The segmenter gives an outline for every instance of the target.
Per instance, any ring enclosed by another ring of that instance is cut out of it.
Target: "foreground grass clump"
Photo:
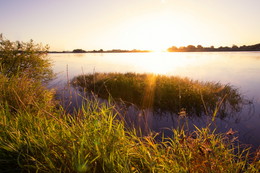
[[[147,136],[143,136],[134,129],[127,129],[123,120],[118,119],[119,115],[113,103],[100,103],[96,100],[87,100],[80,110],[75,111],[72,115],[65,112],[53,103],[53,92],[47,90],[36,83],[32,83],[29,78],[23,77],[11,78],[1,77],[0,108],[0,172],[98,172],[207,172],[257,172],[260,163],[258,156],[250,157],[248,149],[240,150],[235,153],[236,148],[225,134],[216,134],[207,128],[197,130],[190,134],[181,129],[173,130],[174,134],[173,138],[164,138],[160,141],[155,141],[156,135],[151,134]]]
[[[156,141],[154,135],[138,137],[134,130],[127,130],[122,121],[116,119],[116,115],[113,110],[113,105],[108,105],[90,101],[82,109],[73,116],[67,114],[46,112],[45,115],[37,116],[30,113],[16,113],[14,117],[5,105],[0,105],[0,164],[3,171],[11,171],[19,169],[27,171],[56,172],[224,172],[241,172],[245,171],[252,172],[256,172],[260,163],[256,158],[250,161],[247,150],[242,150],[235,154],[235,148],[224,134],[216,134],[207,128],[199,129],[191,134],[188,134],[182,130],[174,130],[174,138],[163,138],[161,142]]]
[[[54,91],[52,90],[48,90],[43,86],[41,82],[33,80],[27,76],[25,75],[15,76],[8,78],[0,73],[0,104],[6,104],[12,113],[13,112],[21,111],[24,112],[28,112],[38,114],[44,113],[42,112],[47,111],[54,109],[56,104],[54,100]]]
[[[167,111],[173,113],[178,114],[181,109],[185,109],[188,115],[195,115],[199,116],[203,114],[212,115],[217,110],[220,118],[223,118],[235,112],[239,112],[246,100],[241,96],[238,90],[229,85],[224,85],[219,83],[194,81],[188,78],[184,78],[173,76],[156,75],[152,74],[118,73],[97,73],[95,74],[81,75],[73,79],[73,86],[82,88],[88,92],[95,92],[99,97],[108,98],[110,94],[113,98],[118,99],[135,104],[142,108],[152,108],[156,111],[160,111],[162,112]]]

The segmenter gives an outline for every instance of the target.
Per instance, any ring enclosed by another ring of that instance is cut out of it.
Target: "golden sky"
[[[138,49],[161,50],[173,46],[199,45],[208,46],[219,46],[246,45],[255,44],[260,42],[260,24],[259,20],[260,14],[260,0],[161,0],[60,0],[0,0],[0,32],[8,39],[26,41],[30,39],[50,45],[51,50],[72,50],[78,48],[87,50],[100,49]]]

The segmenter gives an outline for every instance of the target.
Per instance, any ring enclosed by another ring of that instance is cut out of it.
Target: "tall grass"
[[[183,128],[173,129],[174,136],[170,138],[164,138],[160,141],[155,140],[157,134],[151,134],[147,136],[142,135],[138,135],[138,129],[130,129],[125,126],[124,122],[117,118],[118,114],[113,103],[101,103],[96,100],[86,100],[85,104],[73,114],[69,114],[56,106],[49,99],[54,94],[42,87],[39,93],[39,87],[32,87],[33,84],[29,82],[22,83],[23,78],[16,78],[16,80],[8,80],[1,84],[3,89],[1,93],[0,108],[0,168],[1,172],[18,172],[22,171],[31,172],[258,172],[260,163],[258,155],[250,157],[248,149],[237,149],[233,144],[227,134],[217,134],[208,128],[198,129],[191,133],[186,132]],[[28,86],[29,90],[17,91],[21,87],[18,83],[24,86]],[[41,103],[45,98],[47,101]],[[27,98],[32,101],[28,102]],[[13,100],[16,102],[9,102]]]
[[[106,172],[204,172],[258,172],[260,164],[259,157],[259,150],[253,157],[247,149],[238,148],[233,144],[229,134],[217,134],[208,128],[198,129],[191,133],[186,132],[183,126],[177,129],[173,129],[174,136],[170,138],[162,137],[161,141],[155,140],[157,134],[141,135],[138,129],[129,129],[122,120],[116,117],[120,116],[116,107],[112,102],[102,103],[95,99],[91,100],[86,99],[81,108],[70,114],[65,111],[54,98],[54,92],[45,88],[41,83],[47,81],[53,76],[48,59],[44,60],[46,49],[39,45],[34,45],[32,41],[28,43],[20,42],[11,42],[5,39],[0,35],[0,142],[0,172],[95,172],[99,173]],[[148,83],[139,81],[143,79],[140,75],[127,74],[130,78],[121,77],[124,82],[110,84],[118,90],[129,90],[134,95],[144,94],[139,89],[143,84],[146,89],[148,104],[136,97],[132,100],[142,103],[145,107],[154,104],[150,99],[154,96],[156,102],[161,100],[165,93],[171,97],[180,99],[180,94],[175,95],[170,84],[159,86],[169,79],[161,76],[162,81],[147,79]],[[188,88],[193,88],[197,84],[178,80],[179,91],[186,92],[182,85],[188,85]],[[158,93],[153,95],[153,91],[165,87],[165,92]],[[84,82],[88,82],[87,78],[96,80],[97,75],[84,77]],[[215,94],[231,89],[228,87],[219,91],[217,86]],[[189,98],[189,94],[194,92],[187,92],[187,95],[181,95]],[[189,103],[197,102],[192,98]],[[234,91],[234,97],[240,99]],[[214,100],[219,97],[207,98]],[[99,88],[94,87],[94,91]],[[155,88],[158,84],[159,88]]]
[[[118,73],[94,73],[96,74],[81,75],[74,78],[73,82],[73,86],[81,88],[88,92],[95,92],[100,97],[107,98],[111,95],[114,99],[121,99],[127,102],[133,103],[143,109],[148,107],[161,112],[170,112],[175,114],[179,113],[181,109],[185,109],[185,110],[189,116],[195,115],[199,116],[207,114],[208,115],[213,115],[217,105],[218,110],[217,114],[220,118],[224,118],[232,113],[241,111],[242,108],[247,102],[238,91],[237,89],[229,85],[213,82],[205,82],[195,81],[191,79],[172,76],[156,75],[152,74]]]
[[[23,111],[27,111],[34,112],[38,114],[43,110],[49,110],[54,108],[57,101],[54,101],[54,90],[48,90],[43,86],[41,82],[33,80],[26,75],[14,76],[8,78],[1,74],[0,75],[0,96],[1,98],[0,103],[5,104],[7,104],[12,112]]]
[[[257,172],[259,167],[259,159],[250,163],[248,150],[243,150],[235,154],[233,145],[227,140],[225,135],[221,134],[216,134],[208,129],[198,129],[194,133],[189,135],[181,130],[174,130],[174,138],[166,138],[159,142],[155,140],[153,135],[141,137],[137,136],[134,131],[126,130],[123,123],[115,119],[110,107],[104,105],[88,113],[88,107],[83,109],[80,116],[85,118],[74,118],[68,115],[48,115],[36,117],[26,113],[18,114],[14,117],[9,115],[6,111],[1,110],[1,139],[0,143],[1,153],[1,164],[6,166],[1,168],[7,171],[11,171],[19,166],[21,170],[48,172],[241,172],[246,171],[253,172]]]

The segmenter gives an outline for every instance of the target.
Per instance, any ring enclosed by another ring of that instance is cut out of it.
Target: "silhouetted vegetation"
[[[230,47],[226,46],[225,47],[221,46],[217,48],[216,48],[213,46],[208,47],[204,47],[201,45],[194,46],[194,45],[183,46],[179,47],[173,46],[167,49],[168,52],[201,52],[220,51],[260,51],[260,44],[254,44],[256,45],[251,45],[245,46],[247,45],[240,46],[234,45]],[[137,49],[129,50],[116,49],[108,50],[103,50],[103,49],[87,51],[82,49],[75,49],[72,51],[51,51],[47,53],[144,53],[153,52],[150,50],[141,50]]]
[[[112,52],[110,53],[141,53],[150,52],[152,51],[146,50],[137,50],[139,49],[128,50],[114,49],[112,50],[105,51],[108,53]]]
[[[232,114],[233,111],[237,112],[240,111],[245,101],[241,96],[237,90],[229,85],[223,85],[219,83],[194,81],[190,79],[171,76],[170,77],[161,75],[128,73],[124,74],[118,73],[97,73],[95,74],[83,75],[76,77],[73,81],[73,86],[79,86],[89,92],[94,92],[99,96],[103,98],[107,98],[111,95],[115,99],[121,99],[124,101],[132,103],[138,106],[142,109],[151,108],[157,111],[163,112],[167,111],[172,113],[177,114],[182,110],[186,112],[190,116],[195,115],[199,116],[203,114],[212,115],[218,108],[218,117],[223,118]]]
[[[223,46],[216,48],[214,46],[208,47],[204,47],[200,45],[196,46],[196,47],[192,45],[189,45],[185,47],[179,47],[173,46],[167,49],[170,52],[199,52],[216,51],[260,51],[260,44],[256,44],[254,45],[250,45],[248,46],[244,45],[239,47],[235,45],[234,45],[231,47],[221,47]]]
[[[130,50],[114,49],[110,50],[102,50],[104,49],[94,50],[88,51],[81,49],[75,49],[72,51],[50,51],[47,53],[143,53],[152,52],[149,50],[140,50],[136,49]]]
[[[74,53],[85,53],[88,52],[82,49],[75,49],[71,52]]]
[[[101,49],[99,50],[87,51],[87,53],[139,53],[152,52],[148,50],[137,50],[139,49],[127,50],[118,49],[106,50]]]

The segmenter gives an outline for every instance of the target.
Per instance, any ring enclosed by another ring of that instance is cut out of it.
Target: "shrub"
[[[10,41],[11,40],[4,39],[2,35],[0,35],[0,73],[9,78],[17,75],[26,74],[30,78],[34,80],[38,80],[44,82],[46,82],[53,78],[54,76],[51,66],[50,60],[47,57],[48,46],[43,46],[40,44],[34,44],[33,39],[28,42],[22,42],[18,41],[14,42]]]

